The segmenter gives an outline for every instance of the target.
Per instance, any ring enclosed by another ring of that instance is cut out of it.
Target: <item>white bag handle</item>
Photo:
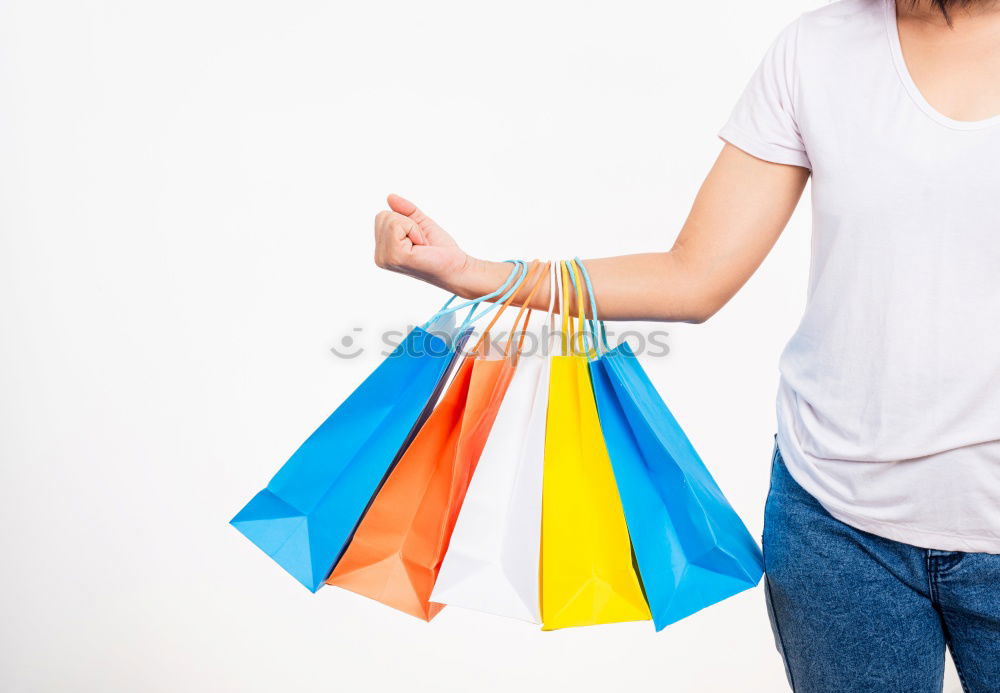
[[[547,356],[551,354],[555,347],[555,340],[557,336],[561,337],[556,327],[554,307],[555,307],[557,293],[559,297],[560,311],[563,309],[561,305],[562,289],[562,278],[561,273],[562,263],[558,261],[554,261],[551,266],[550,281],[550,297],[548,309],[549,336],[545,355]]]

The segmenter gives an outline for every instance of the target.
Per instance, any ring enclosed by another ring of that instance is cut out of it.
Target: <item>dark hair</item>
[[[937,7],[943,14],[950,24],[951,20],[950,9],[958,7],[965,7],[983,2],[983,0],[930,0],[932,6]],[[920,0],[907,0],[912,7],[920,4]]]

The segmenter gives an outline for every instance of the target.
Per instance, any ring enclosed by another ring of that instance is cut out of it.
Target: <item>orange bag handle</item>
[[[541,270],[540,276],[536,279],[529,293],[516,316],[504,349],[504,358],[509,356],[512,340],[522,316],[525,315],[524,320],[517,346],[517,355],[520,355],[523,347],[523,343],[532,311],[528,306],[547,275],[551,262],[545,262],[540,266]],[[531,272],[533,274],[535,268],[533,260],[533,266]]]
[[[506,300],[502,303],[492,319],[484,329],[482,334],[471,350],[471,353],[477,353],[485,341],[488,337],[490,331],[503,313],[514,300],[525,282],[534,272],[537,260],[531,262],[531,269],[527,271],[524,278],[520,283],[510,294]]]

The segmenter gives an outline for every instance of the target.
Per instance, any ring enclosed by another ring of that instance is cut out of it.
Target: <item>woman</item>
[[[802,16],[779,35],[720,134],[725,143],[671,251],[587,261],[602,315],[609,319],[703,322],[724,305],[754,272],[777,239],[812,175],[813,240],[808,302],[802,322],[781,356],[777,440],[763,534],[769,611],[791,685],[796,691],[940,691],[945,647],[949,645],[966,691],[1000,691],[1000,3],[950,0],[843,0]],[[440,227],[405,199],[390,195],[388,209],[376,218],[376,263],[468,297],[486,293],[502,282],[510,266],[471,258]],[[542,289],[532,303],[544,308],[549,298]]]

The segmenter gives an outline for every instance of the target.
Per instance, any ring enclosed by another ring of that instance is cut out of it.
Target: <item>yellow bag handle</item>
[[[587,355],[589,350],[585,347],[583,329],[586,320],[583,293],[583,283],[576,267],[568,261],[560,261],[561,276],[561,293],[560,310],[562,314],[562,355]],[[569,292],[571,283],[575,290],[576,298],[576,316],[572,315]],[[572,279],[570,274],[572,270]]]
[[[561,336],[562,348],[562,356],[568,355],[571,348],[571,342],[570,333],[571,319],[569,307],[569,298],[568,294],[569,286],[569,277],[565,261],[559,261],[560,275],[560,301],[559,306],[562,319],[562,332]]]
[[[584,305],[583,290],[583,284],[576,265],[567,260],[566,263],[572,270],[573,282],[576,292],[577,329],[576,334],[578,343],[577,346],[579,355],[588,355],[589,349],[585,346],[584,333],[586,322],[586,310]]]

